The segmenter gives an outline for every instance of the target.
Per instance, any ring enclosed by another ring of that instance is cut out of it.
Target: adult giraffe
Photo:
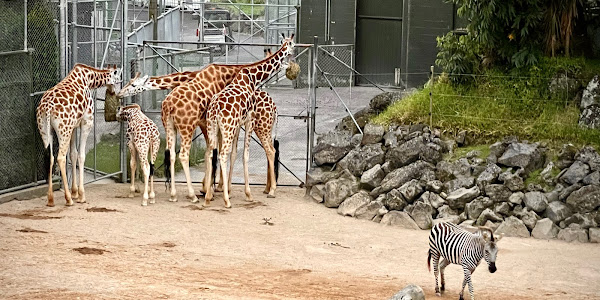
[[[118,68],[98,69],[82,64],[76,64],[67,76],[56,85],[44,93],[36,111],[37,123],[45,148],[50,147],[49,185],[47,206],[54,206],[54,201],[52,185],[52,173],[54,161],[52,142],[52,131],[56,132],[59,144],[59,149],[57,159],[62,177],[66,202],[67,207],[73,204],[72,198],[78,198],[78,202],[85,203],[85,196],[83,182],[86,143],[88,135],[93,126],[94,112],[94,100],[92,96],[92,90],[106,85],[113,85],[121,81],[122,70]],[[70,145],[70,159],[72,166],[72,191],[70,191],[66,173],[66,155]],[[81,127],[80,136],[80,151],[78,156],[76,145],[76,139],[72,138],[74,130]],[[79,160],[79,188],[77,188],[76,172],[77,156]]]
[[[261,82],[267,79],[272,73],[278,71],[281,67],[288,68],[287,61],[293,56],[294,46],[293,33],[288,39],[284,35],[281,48],[273,55],[258,62],[242,68],[230,84],[224,89],[214,96],[209,105],[206,118],[208,125],[208,141],[205,162],[212,161],[212,150],[219,147],[219,160],[223,182],[228,183],[228,175],[226,169],[228,156],[237,131],[243,123],[245,127],[244,169],[246,201],[252,201],[248,178],[249,138],[252,131],[253,122],[252,117],[256,106],[254,94]],[[213,195],[211,184],[212,176],[208,176],[205,199],[205,205],[210,205]],[[228,184],[224,184],[223,190],[225,207],[231,207],[228,191]],[[212,174],[212,164],[206,163],[206,174]]]

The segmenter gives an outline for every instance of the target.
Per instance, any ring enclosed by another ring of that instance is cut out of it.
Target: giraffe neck
[[[70,74],[70,75],[81,78],[85,86],[92,89],[98,88],[103,86],[107,84],[110,78],[111,74],[111,70],[106,69],[98,69],[85,65],[81,64],[77,64],[73,69]]]
[[[282,46],[276,53],[269,57],[259,62],[245,68],[245,73],[249,74],[250,80],[250,85],[255,86],[263,81],[267,80],[272,73],[276,72],[280,69],[283,62],[289,54],[288,42],[285,42]]]
[[[179,86],[184,83],[190,81],[194,78],[195,74],[194,72],[182,72],[178,73],[174,73],[162,76],[153,76],[148,79],[148,90],[163,90],[172,89]]]

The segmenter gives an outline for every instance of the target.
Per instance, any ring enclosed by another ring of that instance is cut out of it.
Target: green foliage
[[[540,27],[544,11],[544,0],[516,0],[494,1],[464,0],[445,0],[458,6],[457,15],[469,21],[468,31],[480,46],[487,59],[497,60],[499,64],[506,63],[516,67],[532,65],[537,62],[539,54],[538,46],[542,37],[537,33]]]
[[[481,50],[478,43],[471,34],[465,35],[459,35],[451,32],[441,37],[437,37],[437,47],[439,51],[435,62],[444,72],[452,74],[475,74],[479,73],[481,59],[480,54]],[[471,78],[464,76],[456,75],[449,78],[455,83],[463,83]]]
[[[455,85],[439,80],[429,87],[414,94],[394,104],[381,114],[375,117],[374,121],[381,124],[398,123],[429,123],[429,91],[433,93],[433,125],[449,133],[467,130],[477,143],[494,142],[503,137],[512,135],[531,140],[547,140],[548,142],[600,145],[600,131],[583,129],[578,128],[579,109],[576,104],[565,100],[564,95],[551,95],[548,89],[549,79],[558,70],[571,70],[585,76],[600,72],[600,62],[596,61],[589,62],[581,58],[573,59],[556,59],[544,58],[539,65],[512,71],[508,74],[499,68],[485,71],[483,76],[477,76],[471,85]]]
[[[490,149],[488,144],[482,144],[480,145],[469,146],[458,148],[456,148],[453,152],[448,154],[445,158],[446,160],[451,161],[455,161],[466,156],[466,154],[470,152],[475,150],[480,152],[480,153],[477,157],[482,159],[486,159],[489,155],[490,153]]]

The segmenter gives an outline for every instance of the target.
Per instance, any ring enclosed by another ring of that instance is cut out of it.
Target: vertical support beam
[[[432,123],[432,108],[433,104],[432,95],[433,82],[434,74],[434,68],[433,64],[430,68],[430,72],[429,91],[429,96],[430,100],[429,107],[429,126],[431,130],[433,128]]]
[[[309,84],[310,94],[309,122],[310,122],[309,126],[308,147],[309,155],[307,158],[307,165],[309,170],[313,166],[314,133],[315,135],[316,104],[316,96],[317,82],[316,77],[317,73],[318,51],[318,36],[314,36],[314,41],[313,46],[311,50],[312,61],[311,68],[311,76]]]
[[[78,13],[77,4],[78,0],[72,0],[72,35],[71,50],[72,66],[76,66],[74,65],[77,64],[78,60],[78,44],[77,21]]]
[[[60,74],[61,78],[66,77],[67,73],[66,63],[67,45],[67,30],[66,26],[67,20],[66,21],[67,15],[67,0],[60,0],[59,7],[59,12],[60,16],[59,21],[59,27],[60,37],[59,42],[60,54],[59,58],[60,70]]]
[[[32,148],[32,155],[31,159],[32,161],[33,183],[38,186],[38,170],[37,151],[36,146],[37,148],[36,130],[34,129],[31,136],[32,140],[31,146]],[[30,96],[33,92],[33,88],[34,77],[33,74],[32,56],[33,52],[30,48],[27,53],[28,64],[29,82],[29,92]],[[35,98],[29,98],[31,107],[30,115],[35,117],[36,111],[36,103],[32,100]],[[25,15],[25,19],[27,19],[27,15]],[[50,177],[49,180],[53,180]],[[44,153],[45,151],[41,152]],[[48,174],[48,172],[45,173]]]
[[[28,48],[28,30],[27,32],[28,26],[28,11],[27,13],[28,7],[28,0],[24,0],[24,43],[23,50],[27,50]]]
[[[93,26],[93,31],[92,35],[93,41],[93,51],[94,67],[96,68],[98,67],[97,50],[97,22],[98,24],[97,15],[97,0],[93,0],[93,14],[92,18]],[[96,129],[97,125],[97,116],[96,118],[97,108],[96,91],[94,91],[94,118],[93,122],[94,122],[93,131],[94,145],[97,140],[97,133]],[[94,171],[94,179],[97,179],[97,147],[94,146],[94,163],[93,167]]]
[[[157,16],[158,12],[158,4],[157,0],[150,0],[149,5],[148,16],[149,20],[152,20],[153,32],[153,40],[158,40]],[[156,58],[152,58],[152,66],[150,76],[157,75],[158,62]],[[151,93],[152,108],[157,108],[157,98],[155,93]],[[145,52],[145,46],[144,49]]]
[[[127,77],[124,75],[129,73],[126,71],[127,63],[127,38],[128,28],[127,24],[128,18],[128,0],[122,0],[122,9],[121,32],[121,66],[123,71],[122,74],[124,81]],[[120,168],[122,173],[121,180],[123,183],[127,182],[127,156],[126,133],[125,122],[120,122],[120,131],[121,135],[120,142]],[[125,97],[121,100],[123,105],[127,104]]]

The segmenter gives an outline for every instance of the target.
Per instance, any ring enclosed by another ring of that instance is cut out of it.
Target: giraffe
[[[282,47],[273,55],[249,66],[242,68],[231,83],[224,89],[214,96],[209,105],[207,112],[207,123],[208,141],[205,162],[212,161],[212,149],[219,147],[219,160],[223,181],[228,183],[228,175],[225,169],[232,142],[241,125],[245,126],[244,164],[245,192],[247,201],[253,201],[250,191],[248,177],[248,157],[249,137],[253,130],[252,116],[255,109],[254,93],[259,83],[267,79],[272,72],[278,71],[281,67],[287,68],[294,49],[293,34],[288,38],[283,37]],[[213,197],[211,186],[212,176],[208,176],[205,199],[205,205],[209,205]],[[223,190],[225,207],[230,208],[231,204],[229,200],[228,184],[224,184]],[[206,163],[206,174],[211,174],[213,165]]]
[[[92,94],[92,90],[107,85],[113,85],[121,81],[122,69],[113,67],[106,69],[98,69],[82,64],[76,64],[67,76],[56,85],[45,92],[37,108],[36,113],[38,128],[44,144],[45,148],[50,147],[49,181],[47,206],[54,206],[54,201],[52,185],[52,173],[54,161],[52,142],[52,131],[56,132],[59,144],[59,149],[57,159],[62,177],[66,202],[67,207],[73,204],[72,198],[77,198],[80,203],[86,202],[83,183],[86,141],[89,133],[93,126],[94,110]],[[72,166],[72,190],[69,190],[66,172],[66,156],[70,146],[69,156]],[[80,152],[78,156],[76,146],[76,139],[72,137],[74,130],[80,127]],[[79,159],[79,188],[77,188],[76,170],[77,158]]]
[[[135,190],[135,182],[136,160],[139,158],[144,178],[144,191],[142,201],[142,206],[146,206],[149,198],[151,204],[155,203],[154,180],[154,165],[160,145],[160,136],[158,126],[142,112],[139,104],[132,104],[127,106],[118,108],[116,116],[119,121],[126,121],[128,124],[127,136],[128,142],[128,147],[130,151],[131,183],[129,197],[133,198]],[[148,161],[148,155],[149,151],[151,156],[149,163]],[[148,184],[150,181],[150,193],[148,193]]]

